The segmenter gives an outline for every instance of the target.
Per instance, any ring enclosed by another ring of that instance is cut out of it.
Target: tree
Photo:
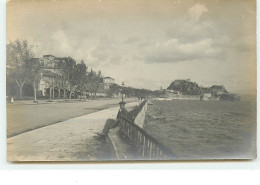
[[[8,44],[7,45],[7,60],[8,74],[7,78],[13,78],[13,79],[16,83],[19,89],[19,96],[22,97],[23,95],[22,90],[25,83],[30,80],[30,72],[31,68],[29,64],[31,60],[33,57],[32,46],[30,46],[26,40],[23,41],[17,40]]]
[[[86,85],[87,91],[91,93],[91,94],[94,93],[94,88],[95,90],[94,85],[94,80],[96,75],[94,71],[93,72],[92,67],[89,73],[87,73],[86,78]]]
[[[74,74],[75,78],[74,76],[72,84],[73,83],[77,87],[77,91],[80,91],[82,93],[84,90],[85,92],[85,85],[84,85],[86,82],[87,67],[83,60],[80,63],[76,64]]]
[[[101,71],[97,71],[99,72],[97,73],[91,69],[89,73],[87,74],[86,79],[87,77],[86,83],[86,87],[88,91],[92,94],[94,94],[94,97],[96,97],[96,93],[100,91],[101,89],[101,85],[100,85],[102,81],[102,76]]]
[[[111,84],[109,87],[108,91],[107,89],[107,96],[111,98],[115,95],[118,95],[120,90],[120,86],[116,84]]]
[[[42,72],[41,74],[42,71],[41,64],[38,58],[34,58],[30,60],[27,64],[26,68],[27,68],[31,69],[28,74],[30,77],[28,81],[32,84],[34,92],[34,101],[37,101],[37,91],[38,85],[40,82],[42,75],[41,76]]]
[[[69,84],[67,80],[67,73],[69,70],[68,65],[67,67],[67,62],[68,58],[64,58],[61,62],[60,60],[61,73],[60,80],[60,85],[63,90],[63,98],[66,98],[67,96],[67,91],[69,88]]]
[[[54,82],[56,77],[57,79],[57,74],[53,72],[48,70],[44,70],[43,72],[43,76],[46,78],[44,80],[46,84],[49,88],[49,98],[50,102],[53,96],[53,92],[54,92],[53,90],[55,85]]]
[[[59,76],[56,78],[55,85],[58,89],[58,98],[60,98],[61,92],[61,90],[63,86],[62,76]]]
[[[65,61],[63,60],[67,58],[60,58],[59,59],[55,61],[54,70],[58,75],[55,76],[54,86],[58,89],[58,98],[60,98],[61,94],[61,90],[62,88],[65,94],[65,84],[66,80],[65,82],[63,71],[61,69],[64,62]],[[56,69],[58,70],[55,71],[55,68]],[[54,93],[53,94],[54,96]],[[65,98],[65,95],[64,96]]]
[[[64,79],[66,82],[67,83],[63,83],[67,85],[70,92],[69,96],[70,100],[73,92],[74,92],[75,88],[75,71],[76,62],[73,58],[69,57],[67,59],[66,57],[66,61],[65,59],[63,64],[62,62],[61,70],[62,68],[62,73],[64,77]]]

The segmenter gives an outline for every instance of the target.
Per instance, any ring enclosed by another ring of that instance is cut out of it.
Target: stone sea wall
[[[142,128],[144,127],[145,118],[147,110],[147,103],[148,105],[147,101],[146,101],[142,108],[135,118],[134,121],[135,124]]]

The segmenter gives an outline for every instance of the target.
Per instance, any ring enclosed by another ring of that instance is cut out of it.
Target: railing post
[[[150,160],[151,155],[150,157],[150,147],[151,143],[149,139],[148,141],[147,146],[147,153]]]
[[[156,145],[156,159],[160,158],[159,157],[159,149]]]
[[[147,150],[148,140],[146,136],[145,137],[145,156],[147,159]]]
[[[142,156],[145,157],[145,137],[142,133],[142,143],[143,147]]]
[[[153,142],[151,142],[150,147],[150,159],[152,159],[153,155]]]
[[[134,140],[134,135],[133,128],[133,124],[131,124],[131,138],[133,142]]]
[[[137,134],[136,128],[134,127],[132,128],[133,136],[133,143],[136,143],[137,136],[136,132]]]
[[[127,135],[129,139],[129,123],[127,121]]]

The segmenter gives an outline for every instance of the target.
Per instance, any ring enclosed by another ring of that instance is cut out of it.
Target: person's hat
[[[119,105],[124,104],[125,106],[126,102],[122,101],[118,103],[121,104]]]

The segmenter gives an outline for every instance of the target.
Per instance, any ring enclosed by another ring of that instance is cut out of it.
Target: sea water
[[[254,158],[256,154],[256,103],[244,102],[214,101],[179,100],[175,100],[171,101],[151,101],[148,107],[144,129],[151,135],[173,151],[177,159],[231,159]]]

